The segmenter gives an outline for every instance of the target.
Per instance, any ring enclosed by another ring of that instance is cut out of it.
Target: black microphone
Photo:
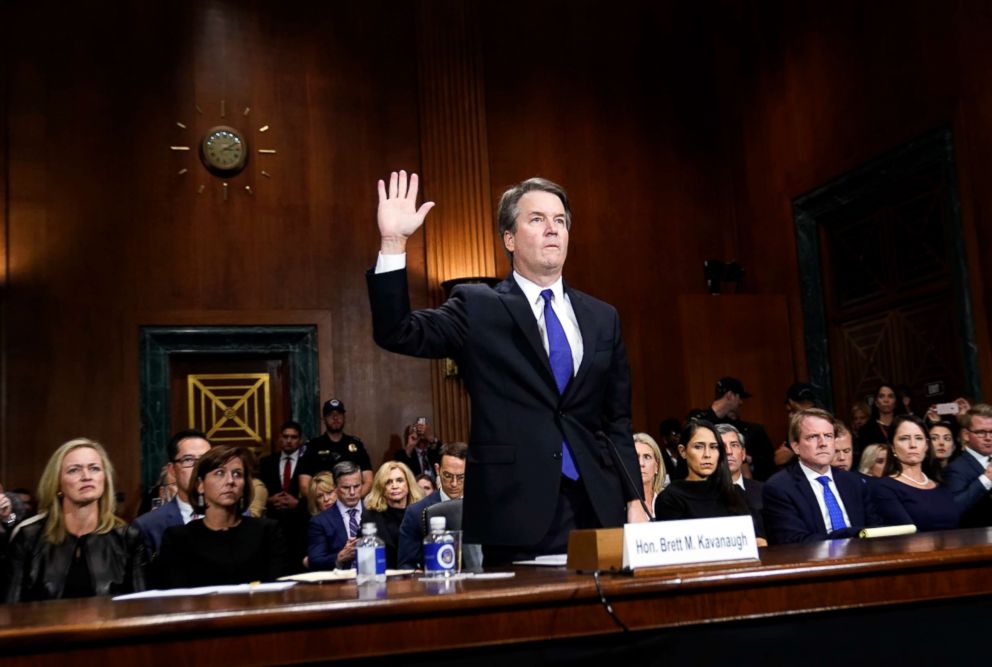
[[[629,472],[624,464],[617,448],[611,439],[601,430],[597,430],[594,435],[598,439],[604,441],[608,444],[615,460],[631,488],[635,491],[637,498],[641,505],[647,517],[652,520],[652,513],[649,509],[643,497],[643,485],[635,484]]]

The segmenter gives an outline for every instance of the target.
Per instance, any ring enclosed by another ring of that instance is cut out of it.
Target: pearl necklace
[[[899,476],[904,478],[919,486],[924,487],[928,485],[930,481],[926,475],[921,472],[923,476],[923,480],[924,481],[920,482],[910,477],[904,473],[900,473]]]

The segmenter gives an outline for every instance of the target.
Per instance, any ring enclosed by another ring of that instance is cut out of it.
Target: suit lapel
[[[809,481],[801,469],[797,461],[792,470],[799,492],[804,499],[806,503],[807,510],[812,512],[815,523],[821,532],[827,533],[828,531],[826,526],[817,500]]]
[[[538,362],[539,368],[543,370],[544,379],[557,394],[557,386],[550,365],[548,355],[545,350],[533,311],[524,294],[511,276],[496,287],[496,292],[528,342]]]

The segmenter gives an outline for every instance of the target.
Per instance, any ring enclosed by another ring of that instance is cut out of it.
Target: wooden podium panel
[[[623,645],[636,633],[624,634],[603,608],[593,577],[558,569],[520,568],[511,579],[461,581],[434,587],[411,577],[388,582],[378,598],[350,583],[301,585],[282,593],[181,598],[123,602],[100,598],[0,606],[0,654],[5,665],[269,665],[403,655],[402,664],[437,663],[440,648],[469,650],[551,640],[597,638],[605,645]],[[953,604],[992,595],[992,530],[970,529],[873,540],[841,540],[761,549],[761,562],[714,568],[697,565],[676,566],[648,577],[601,575],[602,589],[620,619],[633,631],[709,628],[822,612],[853,613],[862,608],[895,609],[941,600]]]

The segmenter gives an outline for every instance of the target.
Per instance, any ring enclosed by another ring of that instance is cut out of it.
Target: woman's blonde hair
[[[414,475],[408,466],[401,462],[395,461],[390,461],[383,464],[376,473],[371,490],[364,500],[364,506],[368,509],[381,512],[386,510],[388,505],[385,495],[385,486],[389,475],[393,470],[398,469],[402,472],[408,486],[407,497],[407,506],[419,500],[424,497],[423,491],[416,482]]]
[[[870,469],[874,466],[879,450],[887,451],[885,445],[881,443],[874,443],[866,446],[862,453],[858,468],[859,472],[865,475],[870,475]]]
[[[649,446],[656,463],[656,473],[652,485],[652,490],[654,494],[658,494],[663,490],[667,473],[666,467],[659,446],[652,436],[646,433],[634,433],[633,438],[635,443],[639,442]]]
[[[98,515],[95,533],[104,534],[125,523],[115,515],[116,507],[114,484],[114,469],[103,446],[96,441],[86,438],[76,438],[61,445],[50,457],[41,476],[38,487],[38,501],[39,511],[47,514],[44,536],[50,544],[61,544],[66,537],[65,518],[62,505],[61,476],[64,460],[69,453],[77,449],[86,448],[94,449],[100,457],[105,479],[103,493],[98,501]]]
[[[325,492],[335,491],[335,487],[333,475],[330,471],[322,471],[313,476],[310,482],[308,492],[308,508],[311,516],[319,514],[321,510],[318,505],[317,494],[322,491]]]

